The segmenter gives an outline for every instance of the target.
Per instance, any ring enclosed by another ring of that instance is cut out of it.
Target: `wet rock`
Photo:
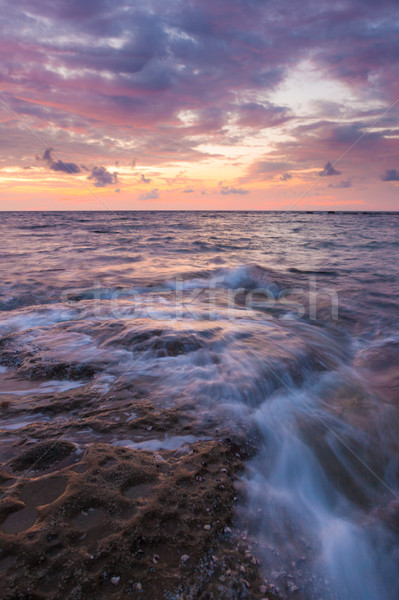
[[[46,442],[41,442],[31,447],[12,460],[11,466],[14,471],[35,470],[41,470],[45,469],[69,456],[77,448],[75,444],[65,441],[50,441]]]
[[[190,556],[186,554],[184,554],[185,555],[182,555],[180,560],[184,565],[190,558]]]

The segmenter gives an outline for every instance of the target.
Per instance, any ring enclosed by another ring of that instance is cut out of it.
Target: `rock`
[[[111,578],[111,583],[116,586],[117,585],[119,584],[120,578],[119,576],[115,576]]]
[[[225,527],[224,529],[224,533],[229,534],[233,533],[232,532],[231,528],[229,527]]]
[[[77,446],[71,442],[63,441],[51,441],[42,442],[35,444],[15,458],[11,463],[11,467],[16,471],[21,471],[29,469],[38,470],[48,469],[51,465],[64,459],[76,450]]]
[[[182,555],[180,560],[185,564],[190,558],[190,556],[186,554],[185,554],[183,555]]]
[[[211,528],[212,527],[208,524],[204,526],[204,530],[210,530]]]

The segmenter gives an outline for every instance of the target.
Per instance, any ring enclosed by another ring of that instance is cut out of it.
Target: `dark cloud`
[[[281,175],[280,178],[281,181],[287,181],[293,178],[292,174],[288,173],[285,173]]]
[[[323,170],[318,173],[319,177],[331,176],[335,176],[341,174],[341,171],[338,170],[334,168],[334,167],[330,161],[328,161],[324,167]]]
[[[94,166],[91,171],[91,173],[88,177],[88,179],[94,181],[94,187],[104,187],[108,185],[113,185],[118,183],[118,173],[116,172],[110,173],[105,167],[101,166]]]
[[[381,178],[384,181],[399,181],[399,171],[396,169],[387,169]]]
[[[182,193],[189,194],[194,193],[194,190],[192,189],[186,189],[182,191],[184,192]]]
[[[53,148],[47,148],[42,156],[42,160],[46,161],[50,169],[54,171],[63,172],[69,174],[76,174],[81,172],[81,168],[75,163],[71,162],[64,162],[60,160],[54,160],[53,155]]]

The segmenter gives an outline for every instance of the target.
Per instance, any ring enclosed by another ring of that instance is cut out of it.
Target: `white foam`
[[[136,442],[127,439],[119,440],[112,443],[115,446],[125,447],[133,449],[151,451],[168,450],[175,450],[189,444],[208,439],[204,437],[197,437],[193,435],[177,436],[167,436],[167,434],[163,440],[155,439],[145,440],[141,442]]]
[[[59,393],[67,391],[74,389],[83,385],[82,381],[54,380],[50,380],[39,385],[39,386],[27,389],[13,389],[6,391],[0,391],[0,395],[11,395],[24,396],[28,395],[54,393]],[[17,386],[19,382],[15,380]]]

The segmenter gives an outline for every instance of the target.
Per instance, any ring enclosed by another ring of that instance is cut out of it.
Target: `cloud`
[[[399,171],[396,169],[387,169],[383,175],[381,176],[382,181],[399,181]]]
[[[91,173],[87,179],[94,181],[94,187],[104,187],[108,185],[113,185],[118,183],[118,173],[116,172],[110,173],[105,167],[101,166],[95,166],[91,169]]]
[[[192,189],[186,189],[182,191],[184,192],[182,193],[189,194],[194,193],[194,190]]]
[[[246,179],[250,180],[254,179],[259,180],[269,180],[273,179],[276,175],[281,174],[281,171],[285,171],[290,169],[294,167],[294,163],[290,162],[278,160],[258,160],[251,164],[248,169]],[[285,180],[289,179],[293,176],[287,172],[287,179],[283,179]],[[284,174],[281,176],[284,177]]]
[[[388,135],[381,127],[396,127],[399,106],[389,108],[399,95],[398,0],[343,0],[335,4],[326,0],[281,0],[277,2],[262,0],[179,0],[138,2],[102,0],[19,0],[3,0],[1,13],[2,31],[0,46],[6,59],[1,66],[2,97],[14,112],[3,120],[0,141],[7,149],[7,159],[0,158],[1,164],[26,164],[28,148],[32,157],[36,150],[34,137],[18,125],[14,115],[22,116],[32,132],[45,132],[50,146],[68,148],[69,157],[85,156],[86,165],[136,165],[135,156],[140,157],[140,166],[198,164],[209,157],[223,157],[223,148],[234,145],[234,161],[245,147],[256,162],[249,170],[248,179],[277,180],[289,171],[307,176],[322,157],[340,156],[351,144],[356,144],[344,161],[352,175],[362,176],[364,165],[378,157],[380,167],[375,176],[395,160],[395,134]],[[314,87],[304,86],[311,99],[298,111],[295,94],[284,94],[284,88],[299,72],[306,84],[307,71],[319,74],[328,87],[320,86],[327,99],[312,100]],[[75,175],[86,169],[79,163],[54,159],[51,152],[46,160],[51,171]],[[117,175],[99,166],[86,172],[96,187],[115,184]],[[339,175],[331,163],[327,163],[320,176]],[[223,193],[237,194],[231,182]],[[262,129],[273,128],[269,138]],[[390,176],[383,175],[384,181],[397,181]],[[377,131],[371,126],[381,117]],[[373,115],[369,106],[380,107]],[[235,179],[245,186],[245,177]],[[145,175],[141,183],[150,183]]]
[[[293,178],[292,174],[288,173],[285,173],[281,175],[280,178],[281,181],[287,181]]]
[[[329,176],[333,176],[341,174],[341,172],[334,168],[334,167],[330,161],[328,161],[324,167],[323,170],[318,173],[319,177]]]
[[[329,184],[328,187],[329,188],[343,189],[352,187],[352,183],[351,180],[343,180],[335,184]]]
[[[147,184],[151,182],[151,179],[146,177],[144,176],[146,175],[141,174],[139,179],[141,183],[143,183]]]
[[[249,191],[244,189],[221,185],[220,190],[220,194],[225,195],[235,194],[240,195],[244,195],[249,193]]]
[[[159,192],[157,188],[147,192],[143,193],[138,196],[138,200],[143,201],[151,200],[160,198],[159,197]]]
[[[237,122],[240,126],[258,128],[275,127],[284,123],[291,118],[290,112],[286,107],[276,106],[269,102],[259,103],[249,102],[241,105],[237,111]]]
[[[47,148],[42,156],[42,160],[46,161],[50,169],[54,171],[63,172],[69,174],[76,174],[81,172],[81,168],[75,163],[71,162],[64,162],[60,160],[54,160],[52,153],[53,153],[53,148]]]

